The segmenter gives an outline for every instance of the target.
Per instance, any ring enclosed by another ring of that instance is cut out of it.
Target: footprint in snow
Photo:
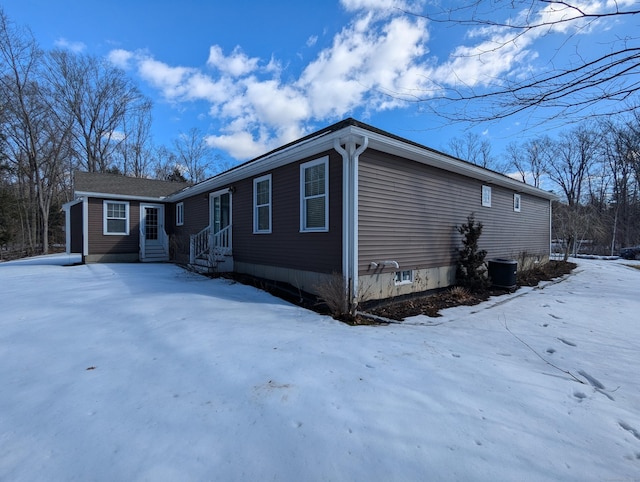
[[[640,432],[625,422],[619,421],[618,423],[621,428],[627,431],[633,435],[636,439],[640,440]]]
[[[587,398],[587,395],[582,392],[576,391],[573,394],[574,397],[578,399],[579,402],[582,402],[583,399]]]
[[[579,370],[578,373],[586,379],[594,388],[602,390],[606,387],[598,380],[597,379],[586,372],[582,370]]]
[[[562,318],[558,316],[553,314],[549,314],[549,316],[555,319],[559,319],[558,320],[562,319]]]
[[[556,338],[560,341],[565,344],[569,346],[575,347],[578,346],[574,343],[565,339],[561,338]]]
[[[556,351],[556,350],[552,348],[548,348],[546,351],[546,353],[551,354],[555,353]]]

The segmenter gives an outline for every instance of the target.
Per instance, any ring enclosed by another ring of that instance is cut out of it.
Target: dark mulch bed
[[[509,290],[493,288],[479,293],[472,293],[463,298],[457,296],[449,289],[433,294],[408,298],[401,301],[390,302],[365,310],[369,314],[391,320],[401,321],[405,318],[422,314],[433,317],[441,316],[440,310],[451,307],[463,305],[475,305],[491,297],[506,294]],[[215,277],[222,276],[241,283],[251,285],[275,295],[292,303],[323,314],[330,314],[328,307],[313,295],[299,290],[285,283],[280,283],[245,275],[226,273],[222,275],[210,275]],[[517,280],[517,286],[536,286],[539,282],[553,279],[569,273],[577,266],[573,262],[551,261],[544,265],[528,271],[518,273]],[[367,325],[384,323],[378,319],[360,315],[353,317],[347,315],[337,319],[352,325]]]
[[[440,316],[440,310],[456,306],[466,305],[470,306],[475,305],[487,300],[492,296],[498,296],[508,293],[508,290],[493,288],[482,292],[470,293],[466,296],[461,297],[449,289],[436,294],[418,297],[396,302],[388,303],[367,311],[376,316],[401,321],[405,318],[422,314],[432,317]],[[560,261],[551,261],[539,267],[523,272],[519,272],[517,276],[517,286],[537,286],[540,282],[554,279],[569,273],[576,267],[575,263]]]

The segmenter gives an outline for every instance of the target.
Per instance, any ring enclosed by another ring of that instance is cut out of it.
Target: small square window
[[[491,207],[491,188],[492,187],[483,185],[482,188],[482,206],[487,207]]]
[[[185,203],[181,202],[176,204],[176,226],[182,226],[184,223],[184,204]]]
[[[521,210],[521,195],[519,194],[514,194],[513,201],[513,210],[516,212],[520,212]]]
[[[409,284],[413,282],[413,270],[402,270],[404,271],[399,271],[395,272],[395,276],[394,280],[396,285],[407,284]]]

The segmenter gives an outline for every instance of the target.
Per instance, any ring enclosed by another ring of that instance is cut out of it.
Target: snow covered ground
[[[414,317],[399,325],[352,327],[291,305],[251,287],[198,276],[167,264],[100,264],[60,267],[53,257],[0,264],[0,481],[113,481],[262,480],[301,481],[525,480],[532,481],[637,480],[640,476],[640,277],[639,262],[579,260],[579,268],[564,281],[490,300],[479,306],[448,309],[441,318]]]

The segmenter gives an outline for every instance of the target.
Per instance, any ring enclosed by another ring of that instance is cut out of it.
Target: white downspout
[[[361,144],[357,149],[355,139],[349,139],[344,149],[337,138],[334,142],[334,149],[343,156],[343,207],[342,211],[343,217],[343,274],[347,282],[347,292],[351,308],[355,308],[357,302],[358,288],[358,171],[359,155],[366,150],[368,143],[368,137],[364,136]]]
[[[553,254],[553,223],[552,200],[549,200],[549,260],[551,260]]]
[[[88,201],[88,197],[84,197],[82,201],[82,212],[83,218],[82,225],[83,237],[82,260],[83,264],[85,261],[85,257],[88,256],[89,248],[89,214],[88,212],[89,208]]]

